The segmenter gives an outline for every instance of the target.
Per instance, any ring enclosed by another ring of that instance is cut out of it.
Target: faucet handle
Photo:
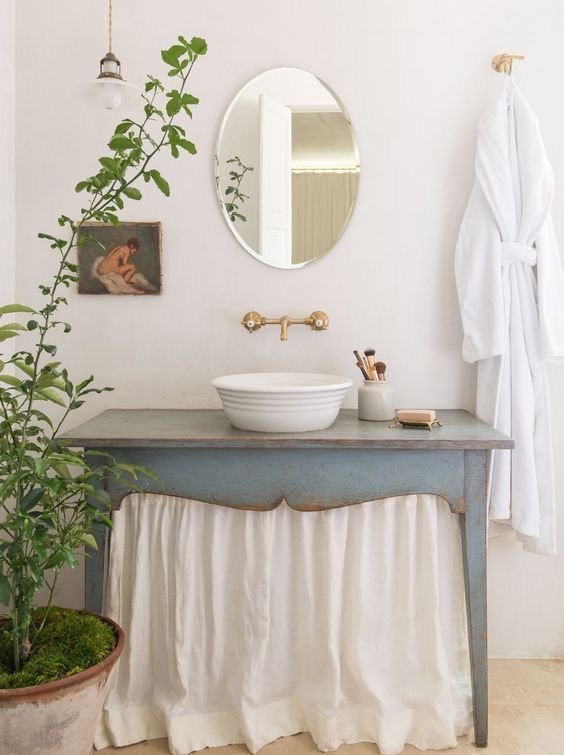
[[[245,314],[241,322],[242,325],[247,329],[249,333],[255,332],[262,327],[264,318],[261,314],[255,311],[250,311]]]
[[[329,319],[326,313],[322,311],[314,311],[306,321],[306,324],[310,326],[313,331],[318,331],[327,330],[329,323]]]

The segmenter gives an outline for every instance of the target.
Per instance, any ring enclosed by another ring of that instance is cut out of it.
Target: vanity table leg
[[[465,451],[464,474],[464,489],[465,513],[461,515],[461,529],[469,643],[471,670],[475,743],[477,747],[486,747],[488,735],[487,637],[487,584],[486,551],[487,512],[486,451]]]
[[[84,604],[86,610],[101,615],[103,610],[105,575],[108,555],[109,533],[108,528],[103,524],[95,524],[92,531],[97,543],[97,550],[89,549],[88,556],[85,560]],[[93,457],[91,467],[99,466],[102,462]],[[99,508],[101,504],[95,499],[90,499],[93,504]],[[99,488],[106,489],[106,485],[102,482],[97,482]]]
[[[107,546],[108,542],[107,529],[104,525],[95,525],[92,531],[98,545],[98,550],[89,552],[89,557],[85,559],[85,590],[84,597],[85,609],[91,612],[101,615],[103,610],[103,596],[105,580],[105,566],[107,559]]]

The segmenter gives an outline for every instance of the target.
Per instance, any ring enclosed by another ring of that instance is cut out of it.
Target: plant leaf
[[[26,331],[28,326],[24,326],[18,323],[12,322],[13,323],[8,323],[4,325],[0,326],[0,332],[7,331]]]
[[[14,376],[10,375],[0,375],[0,381],[4,382],[11,386],[19,388],[21,385],[21,380],[20,380]]]
[[[87,546],[95,550],[98,550],[98,545],[96,540],[94,536],[90,533],[83,533],[80,538],[81,542]]]
[[[115,129],[115,133],[118,134],[123,134],[127,132],[131,127],[133,123],[129,120],[124,120],[117,125]]]
[[[14,364],[29,377],[32,377],[34,373],[33,367],[20,360],[14,360]]]
[[[173,46],[173,48],[166,50],[161,51],[161,57],[164,62],[173,67],[178,68],[179,62],[178,55],[174,54],[173,49],[176,46]],[[185,50],[179,46],[176,47],[181,49],[182,53]]]
[[[195,145],[191,142],[187,140],[181,139],[177,142],[180,147],[181,147],[193,155],[197,152]]]
[[[135,143],[128,137],[124,135],[119,134],[115,134],[110,140],[108,144],[109,148],[116,151],[135,148]]]
[[[8,606],[10,602],[11,591],[10,584],[8,580],[5,576],[0,574],[0,601],[3,605]]]
[[[171,57],[175,57],[177,60],[186,52],[186,48],[182,45],[172,45],[167,51]]]
[[[156,185],[162,193],[166,196],[170,196],[170,187],[167,181],[161,175],[157,170],[151,170],[151,177]]]
[[[60,396],[51,388],[45,388],[36,391],[37,397],[38,399],[47,400],[57,404],[61,406],[66,407],[66,403],[64,399]]]
[[[196,37],[192,37],[190,44],[192,50],[195,54],[200,55],[204,55],[207,51],[207,45],[206,41],[202,38]]]
[[[140,200],[142,197],[141,191],[134,187],[129,186],[122,189],[123,194],[129,198],[135,200]]]
[[[25,495],[20,504],[20,509],[25,513],[32,509],[35,504],[40,500],[46,490],[40,487],[39,488],[35,488],[30,491]]]
[[[16,304],[8,304],[0,307],[0,317],[4,314],[19,313],[35,313],[35,310],[32,308],[24,305]]]

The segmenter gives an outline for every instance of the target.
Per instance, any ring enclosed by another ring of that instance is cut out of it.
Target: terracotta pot
[[[114,628],[118,639],[116,647],[104,661],[70,677],[40,685],[13,689],[0,689],[0,753],[8,755],[91,755],[95,730],[107,692],[109,677],[124,647],[125,640],[123,630],[113,621],[105,617],[98,617]]]

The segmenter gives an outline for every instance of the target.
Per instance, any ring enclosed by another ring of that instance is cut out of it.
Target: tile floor
[[[484,753],[484,755],[564,755],[564,661],[546,660],[490,660],[489,746],[481,751],[473,746],[470,736],[460,739],[458,747],[450,750],[436,751],[426,750],[427,755],[438,752],[460,755]],[[305,733],[280,739],[261,749],[260,755],[317,755],[318,751],[309,735]],[[122,748],[107,748],[101,751],[105,755],[116,753],[120,755],[166,755],[168,751],[166,739],[158,739]],[[343,745],[337,750],[338,755],[378,755],[378,748],[373,744],[361,743],[354,745]],[[249,755],[243,744],[203,750],[204,755]],[[401,755],[412,755],[422,752],[408,745]]]

